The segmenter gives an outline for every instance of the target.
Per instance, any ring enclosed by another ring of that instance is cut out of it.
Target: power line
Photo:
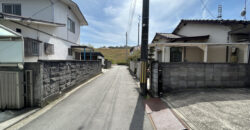
[[[129,15],[128,28],[127,32],[128,30],[128,34],[131,30],[134,17],[135,11],[137,0],[132,0],[130,11]]]
[[[216,18],[215,17],[212,13],[207,7],[206,2],[205,4],[204,0],[200,0],[200,1],[202,4],[203,5],[203,9],[207,9],[206,10],[212,18]]]
[[[135,12],[137,1],[138,0],[132,0],[131,3],[129,12],[128,27],[127,26],[128,40],[129,38],[132,27],[134,18]]]

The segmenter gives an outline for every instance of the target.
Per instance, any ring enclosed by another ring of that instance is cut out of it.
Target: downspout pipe
[[[84,61],[86,61],[86,48],[84,48]]]
[[[90,60],[92,60],[92,50],[90,50]]]

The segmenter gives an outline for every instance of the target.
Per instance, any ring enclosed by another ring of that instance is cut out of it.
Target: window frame
[[[22,8],[21,4],[17,3],[2,3],[2,12],[5,13],[17,15],[21,16],[22,14]],[[6,7],[4,6],[11,6],[11,12],[6,12],[5,9]],[[19,12],[17,10],[17,6],[21,8],[19,9],[20,13],[16,13]]]
[[[75,33],[76,28],[75,23],[72,19],[68,17],[67,20],[67,27],[68,31],[73,32],[71,33]]]

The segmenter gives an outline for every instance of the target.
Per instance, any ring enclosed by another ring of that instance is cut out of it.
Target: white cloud
[[[132,0],[125,0],[127,1],[120,0],[116,0],[122,3],[118,6],[109,5],[109,6],[103,8],[104,15],[109,16],[107,20],[99,20],[94,17],[87,17],[88,23],[89,21],[90,26],[86,28],[83,28],[87,34],[82,35],[83,39],[87,37],[99,40],[103,40],[103,43],[109,44],[112,43],[120,43],[120,45],[125,45],[125,34],[128,29],[128,24],[130,8]],[[195,12],[190,11],[190,9],[196,10],[200,10],[200,6],[197,8],[193,8],[198,1],[196,0],[151,0],[150,13],[150,32],[149,41],[150,43],[156,32],[171,32],[182,18],[183,14],[187,11],[193,12],[191,13],[188,18],[193,17],[201,16],[201,13]],[[136,8],[135,12],[132,26],[131,31],[129,34],[129,45],[137,45],[137,32],[138,28],[137,26],[138,20],[137,16],[142,14],[142,0],[137,0]]]

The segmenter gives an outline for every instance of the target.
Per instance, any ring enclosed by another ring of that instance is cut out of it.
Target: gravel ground
[[[179,91],[173,92],[166,94],[164,98],[168,103],[174,110],[192,129],[197,130],[250,130],[250,89],[205,89],[199,90],[195,90],[189,90]]]

